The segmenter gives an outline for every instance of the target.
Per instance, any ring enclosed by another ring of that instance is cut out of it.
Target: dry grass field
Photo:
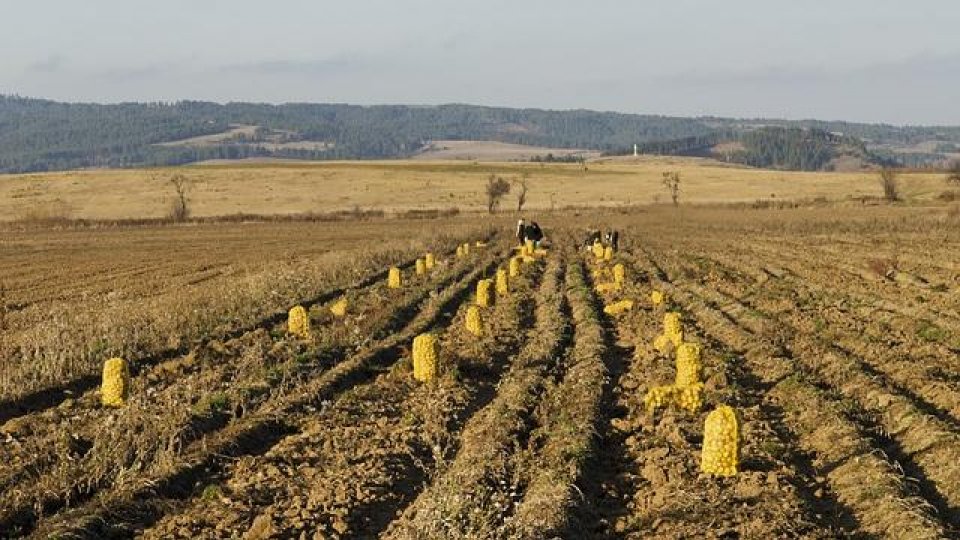
[[[620,207],[670,201],[661,184],[661,174],[669,169],[682,172],[682,202],[695,203],[774,201],[821,198],[840,202],[882,196],[882,190],[874,173],[811,173],[770,171],[729,166],[711,160],[651,158],[603,158],[587,162],[586,171],[576,164],[497,163],[453,161],[417,161],[231,164],[143,170],[99,170],[7,176],[0,177],[0,220],[60,217],[102,220],[156,218],[166,216],[175,193],[168,179],[180,173],[195,183],[191,195],[193,216],[203,217],[237,214],[283,214],[324,213],[363,208],[391,213],[415,210],[456,208],[464,212],[485,210],[484,186],[489,175],[495,174],[511,180],[529,177],[528,209],[542,209],[589,206]],[[911,174],[902,176],[901,191],[907,201],[929,201],[947,189],[940,174]],[[515,205],[514,195],[503,200],[505,209]]]
[[[374,219],[365,221],[7,228],[0,242],[3,299],[0,383],[0,537],[59,538],[839,538],[943,538],[956,536],[960,522],[960,311],[960,238],[957,215],[944,206],[858,206],[767,209],[709,207],[604,209],[538,213],[550,241],[548,250],[515,262],[519,272],[481,313],[479,336],[465,329],[478,281],[512,265],[511,218]],[[737,474],[728,478],[701,472],[701,453],[715,434],[704,426],[709,413],[723,404],[733,407],[738,427]],[[100,367],[112,355],[130,362],[129,397],[120,408],[101,406]],[[438,374],[428,383],[414,379],[413,338],[429,331],[439,341]],[[621,246],[607,261],[579,247],[588,227],[621,229]],[[675,391],[701,400],[651,409],[648,391],[676,381]],[[680,316],[684,356],[659,338],[668,312]],[[306,307],[311,331],[302,337],[288,331],[286,310],[296,304]],[[418,275],[414,259],[434,252],[437,266]],[[387,267],[397,265],[404,279],[400,289],[387,286]],[[346,299],[345,316],[330,311]]]
[[[426,148],[413,158],[417,160],[465,160],[489,162],[528,161],[538,156],[543,157],[551,154],[556,157],[581,156],[586,159],[597,158],[602,154],[598,151],[594,151],[581,149],[551,148],[491,141],[437,140],[431,142]]]

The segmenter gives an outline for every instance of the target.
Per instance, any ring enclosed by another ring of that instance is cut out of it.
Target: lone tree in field
[[[525,203],[529,187],[529,178],[527,173],[523,173],[522,177],[513,181],[518,188],[517,195],[517,212],[520,213]]]
[[[175,197],[171,204],[169,216],[173,221],[181,222],[189,218],[190,214],[189,201],[189,192],[192,184],[188,178],[181,174],[177,174],[168,180],[173,186],[175,190]]]
[[[4,351],[3,342],[7,328],[7,314],[6,289],[4,284],[0,282],[0,332],[4,332],[0,336],[0,351]]]
[[[884,198],[888,201],[892,202],[897,201],[900,199],[898,188],[898,174],[897,170],[889,167],[883,167],[879,173],[879,178],[884,194]]]
[[[486,192],[488,212],[491,214],[495,213],[503,197],[510,192],[511,186],[508,181],[500,177],[491,174],[488,178],[486,186]]]
[[[955,184],[960,184],[960,160],[955,160],[950,163],[947,169],[947,175],[946,179],[948,183]]]
[[[669,193],[674,206],[679,206],[680,189],[681,177],[679,171],[666,171],[662,173],[662,183]]]

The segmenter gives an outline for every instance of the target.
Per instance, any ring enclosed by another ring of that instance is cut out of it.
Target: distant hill
[[[740,155],[736,159],[763,167],[768,162],[784,168],[826,167],[823,156],[793,159],[791,149],[772,150],[763,142],[750,139],[758,134],[816,152],[818,147],[802,141],[824,132],[863,148],[864,154],[912,165],[934,163],[947,157],[943,152],[917,152],[916,148],[955,149],[960,140],[960,127],[904,127],[837,122],[723,119],[710,117],[688,118],[580,110],[558,111],[486,107],[456,104],[435,106],[316,104],[270,104],[193,102],[108,104],[66,103],[12,96],[0,96],[0,172],[28,172],[97,167],[120,167],[185,164],[207,160],[253,158],[318,159],[355,159],[409,157],[429,148],[433,141],[490,141],[558,149],[580,149],[612,153],[632,151],[633,144],[642,144],[645,150],[674,148],[676,141],[713,142],[711,146],[730,141],[756,146],[757,160]],[[832,150],[826,164],[840,154]],[[784,128],[782,137],[772,128]]]
[[[858,138],[825,131],[816,128],[794,127],[763,126],[718,130],[706,135],[669,140],[646,142],[638,145],[638,151],[645,154],[700,157],[706,157],[761,168],[810,171],[825,170],[855,170],[884,165],[896,165],[896,161],[868,150],[864,142]],[[625,155],[633,152],[632,147],[610,152],[605,155]]]

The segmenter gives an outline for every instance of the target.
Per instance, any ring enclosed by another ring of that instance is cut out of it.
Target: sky
[[[135,0],[0,0],[0,94],[95,102],[203,100],[218,101],[438,104],[455,103],[558,109],[590,109],[662,115],[803,118],[908,124],[960,124],[960,0],[652,0],[648,1],[432,0],[166,0],[160,3]]]

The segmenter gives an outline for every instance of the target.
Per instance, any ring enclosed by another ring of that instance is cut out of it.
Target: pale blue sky
[[[444,1],[172,0],[145,2],[134,0],[0,0],[0,92],[73,101],[179,100],[438,104],[452,102],[540,108],[583,108],[657,114],[838,119],[895,123],[960,124],[960,0],[701,0],[614,1],[522,0]]]

